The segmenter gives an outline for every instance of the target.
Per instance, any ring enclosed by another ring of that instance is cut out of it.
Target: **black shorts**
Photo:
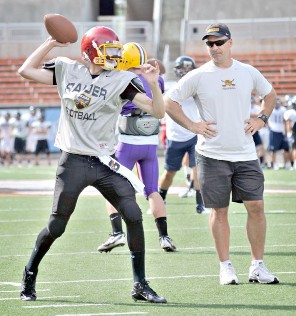
[[[35,153],[37,155],[42,152],[43,152],[47,154],[49,154],[49,150],[48,141],[46,140],[38,140],[37,143]]]
[[[22,138],[16,137],[15,136],[14,147],[14,151],[19,154],[27,152],[26,151],[26,140]]]
[[[223,208],[229,206],[230,196],[232,193],[232,202],[242,203],[244,201],[263,200],[264,184],[264,176],[259,164],[258,160],[233,162],[213,159],[201,155],[196,153],[198,168],[198,177],[201,191],[204,202],[206,208]]]

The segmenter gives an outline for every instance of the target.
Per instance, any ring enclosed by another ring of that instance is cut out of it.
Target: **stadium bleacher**
[[[17,70],[24,60],[23,58],[18,58],[14,59],[11,58],[7,59],[0,59],[0,107],[37,105],[46,107],[53,106],[59,106],[60,103],[58,94],[55,86],[49,86],[25,80],[17,74]],[[260,52],[242,53],[234,55],[235,58],[243,62],[247,62],[254,66],[264,74],[273,85],[280,97],[283,97],[288,94],[296,94],[296,52],[292,51],[284,52]],[[200,54],[193,56],[196,61],[198,67],[209,59],[208,54]]]
[[[283,97],[288,94],[292,94],[296,95],[296,51],[266,52],[261,52],[239,53],[233,55],[234,58],[242,62],[245,62],[251,64],[264,74],[264,75],[273,85],[279,97]],[[198,66],[209,60],[209,56],[206,54],[198,54],[193,56]]]
[[[0,59],[0,107],[5,108],[12,106],[13,107],[26,107],[31,105],[35,105],[41,107],[45,107],[58,106],[60,103],[60,99],[58,95],[56,87],[48,85],[40,84],[26,80],[19,75],[17,71],[20,66],[24,61],[24,58],[18,58],[14,59],[11,58],[7,59]]]

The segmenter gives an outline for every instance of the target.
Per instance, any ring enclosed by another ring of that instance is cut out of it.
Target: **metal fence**
[[[254,44],[253,49],[271,49],[272,47],[276,50],[285,50],[291,48],[295,49],[296,31],[296,17],[292,17],[288,18],[238,19],[218,20],[220,22],[226,23],[229,27],[233,38],[241,42],[245,42],[247,44],[242,46],[242,50],[248,49],[252,51],[252,43]],[[180,37],[181,47],[183,47],[183,51],[187,52],[192,50],[192,43],[197,49],[202,43],[201,39],[208,25],[218,21],[213,20],[184,20],[182,26],[182,30]],[[281,47],[282,43],[286,44],[282,47]]]
[[[45,28],[43,23],[0,23],[0,58],[13,57],[20,57],[25,56],[32,52],[32,48],[38,45],[49,36]],[[115,19],[111,21],[99,22],[84,22],[74,23],[78,33],[78,42],[70,46],[66,52],[70,55],[77,55],[80,51],[80,40],[85,32],[89,29],[95,26],[101,26],[99,25],[110,27],[115,30],[118,34],[122,43],[133,41],[138,42],[143,45],[149,54],[151,54],[153,50],[153,26],[152,22],[146,21],[125,21],[121,19]]]
[[[292,17],[290,18],[278,18],[250,19],[239,19],[223,20],[222,22],[227,24],[229,27],[234,38],[246,39],[289,38],[296,36],[296,17]],[[186,24],[186,39],[201,39],[203,33],[208,25],[216,21],[210,20],[189,20]]]

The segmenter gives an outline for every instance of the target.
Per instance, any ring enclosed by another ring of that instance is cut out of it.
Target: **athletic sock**
[[[263,260],[261,259],[257,260],[252,260],[251,263],[252,266],[258,266],[258,265],[263,263]]]
[[[168,235],[167,230],[167,217],[158,217],[160,218],[156,218],[155,221],[159,234],[159,237],[163,236],[167,236]]]
[[[164,201],[165,201],[168,190],[163,189],[159,188],[159,193]]]
[[[133,276],[134,282],[141,282],[145,280],[145,252],[131,252],[132,268],[133,272]]]
[[[220,262],[220,269],[222,269],[228,266],[232,266],[232,264],[230,260],[225,260],[227,261]]]
[[[204,205],[200,190],[196,190],[196,204],[202,206]]]
[[[116,234],[123,233],[122,226],[122,222],[121,215],[118,213],[114,213],[110,215],[110,219],[112,227],[113,234]]]

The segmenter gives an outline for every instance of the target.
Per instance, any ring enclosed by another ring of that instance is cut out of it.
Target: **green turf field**
[[[110,254],[99,254],[96,247],[107,238],[111,230],[103,198],[99,196],[81,196],[74,214],[65,233],[52,247],[40,266],[36,289],[38,297],[36,302],[24,302],[19,300],[19,293],[22,271],[30,255],[36,236],[46,223],[51,207],[51,196],[0,196],[0,315],[22,316],[37,315],[160,315],[296,315],[296,182],[296,172],[284,170],[274,171],[268,169],[265,173],[266,179],[266,204],[267,230],[265,262],[269,269],[280,278],[280,284],[274,285],[248,284],[248,272],[250,261],[250,253],[245,231],[246,215],[243,207],[238,204],[231,204],[229,216],[231,228],[231,258],[238,274],[240,286],[220,286],[218,277],[219,267],[208,227],[208,215],[196,215],[194,209],[194,198],[181,199],[176,195],[169,195],[167,201],[169,233],[174,240],[179,250],[175,253],[164,253],[159,248],[157,232],[152,216],[145,214],[149,204],[139,195],[138,200],[143,210],[146,244],[146,274],[152,288],[167,298],[169,304],[163,305],[135,302],[131,298],[132,276],[129,252],[127,246],[115,249]],[[54,179],[55,167],[42,167],[0,169],[0,181],[23,179]],[[174,185],[185,186],[181,171],[176,177]]]

